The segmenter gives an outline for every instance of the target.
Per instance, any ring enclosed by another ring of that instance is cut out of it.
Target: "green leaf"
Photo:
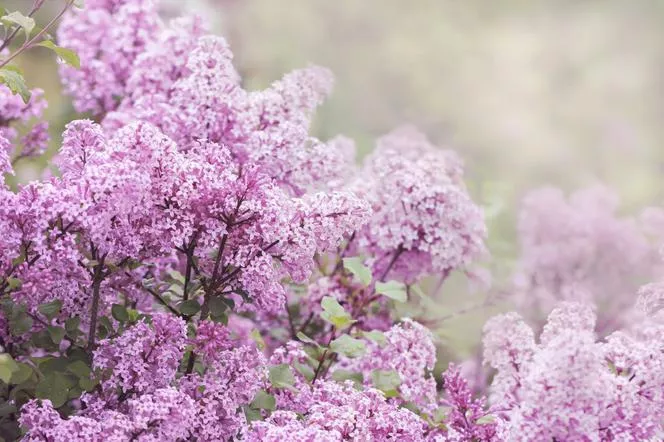
[[[199,312],[201,307],[198,301],[194,299],[190,299],[181,303],[179,309],[182,314],[188,316],[192,316]]]
[[[401,382],[399,374],[394,370],[375,370],[371,373],[372,383],[374,387],[384,392],[387,397],[394,397],[399,395],[397,390]]]
[[[52,319],[57,316],[60,312],[62,305],[62,301],[58,300],[53,300],[53,301],[39,305],[37,310],[49,319]]]
[[[88,392],[93,391],[96,386],[98,381],[87,378],[80,378],[79,381],[79,385],[83,390]]]
[[[219,315],[211,315],[212,322],[219,323],[226,325],[228,325],[228,315],[227,315],[223,313]]]
[[[132,323],[136,322],[140,319],[141,315],[139,311],[137,310],[128,308],[127,310],[128,316],[128,321]]]
[[[295,382],[295,378],[288,364],[280,364],[269,368],[269,380],[275,388],[292,388]]]
[[[266,347],[266,346],[265,342],[260,333],[257,329],[253,329],[250,333],[250,337],[253,339],[256,344],[259,350],[263,351]]]
[[[74,386],[69,390],[68,395],[68,399],[75,399],[79,398],[82,394],[83,393],[83,389],[79,386]]]
[[[12,357],[12,356],[6,353],[2,353],[0,356],[0,378],[4,383],[9,384],[10,381],[14,372],[19,370],[19,367]]]
[[[3,439],[0,439],[3,442],[13,441],[16,440],[20,440],[23,434],[20,427],[16,421],[13,419],[11,420],[0,421],[0,432],[3,436]]]
[[[251,408],[262,409],[273,411],[276,407],[276,401],[275,397],[269,394],[263,390],[259,390],[251,404]]]
[[[340,382],[346,381],[347,380],[351,380],[357,384],[361,385],[364,380],[362,373],[342,369],[338,369],[333,372],[331,376],[333,380]]]
[[[70,347],[67,351],[67,356],[68,360],[72,362],[79,360],[84,362],[90,366],[92,359],[91,355],[87,353],[84,349],[77,347]]]
[[[338,338],[332,341],[330,345],[330,349],[334,352],[342,354],[350,358],[354,358],[363,355],[366,351],[366,346],[364,342],[358,339],[350,337],[349,335],[343,335]]]
[[[323,310],[320,315],[322,319],[332,324],[340,330],[349,327],[354,322],[351,317],[338,302],[335,298],[326,295],[321,302],[321,306]]]
[[[48,326],[47,329],[50,336],[53,342],[58,346],[64,337],[66,332],[64,328],[55,326]]]
[[[60,357],[56,358],[50,357],[43,360],[39,363],[39,368],[42,373],[47,374],[55,372],[65,372],[69,362],[66,357]]]
[[[6,402],[2,401],[4,402],[0,404],[0,417],[4,418],[11,414],[16,412],[17,411],[17,407],[13,404]]]
[[[120,304],[113,304],[111,310],[112,315],[117,321],[122,322],[126,322],[129,318],[128,312],[125,306]]]
[[[22,252],[21,254],[12,259],[12,265],[17,266],[17,267],[26,261],[26,258],[25,253]]]
[[[80,321],[80,317],[74,317],[67,319],[65,322],[65,328],[68,333],[70,333],[75,332],[79,330]]]
[[[370,331],[366,331],[362,332],[362,335],[366,338],[372,341],[377,343],[380,347],[384,347],[387,343],[387,339],[384,333],[380,331],[374,330]]]
[[[15,24],[21,27],[25,34],[26,40],[30,38],[30,34],[35,26],[35,20],[30,17],[24,16],[20,11],[15,11],[1,17],[2,22],[10,24]]]
[[[212,317],[219,316],[223,315],[228,308],[228,306],[221,297],[212,297],[209,302],[210,313]]]
[[[52,403],[54,408],[58,408],[65,404],[68,398],[68,390],[67,386],[69,382],[64,374],[56,372],[46,375],[37,386],[35,393],[36,397],[43,399],[49,399]]]
[[[246,420],[250,423],[256,421],[262,420],[262,416],[260,410],[253,408],[250,406],[245,406],[243,407],[244,411]]]
[[[80,68],[80,60],[77,54],[73,50],[58,46],[49,40],[45,40],[37,44],[40,46],[53,50],[62,61],[71,66],[76,68]]]
[[[131,270],[135,270],[143,266],[143,263],[142,262],[137,260],[132,259],[125,265]]]
[[[294,368],[306,379],[311,382],[315,376],[315,373],[313,369],[310,365],[298,362],[299,361],[294,361],[293,364]]]
[[[235,302],[233,299],[229,298],[222,298],[223,302],[227,305],[229,309],[233,310],[235,307]]]
[[[20,95],[26,104],[30,101],[31,93],[26,84],[22,74],[19,69],[12,66],[6,66],[0,69],[0,82],[6,85],[12,93]]]
[[[13,384],[20,384],[29,380],[33,373],[33,369],[30,365],[23,363],[17,363],[17,370],[12,373],[11,382]]]
[[[24,312],[19,312],[16,316],[9,321],[10,329],[13,335],[18,336],[22,335],[27,332],[32,328],[33,322],[32,318]]]
[[[82,379],[90,378],[91,368],[84,362],[79,360],[71,363],[67,366],[67,371],[73,374]]]
[[[17,289],[21,287],[22,286],[22,282],[20,279],[12,277],[8,277],[10,278],[7,278],[7,284],[8,288],[12,291]]]
[[[297,332],[296,336],[301,342],[312,345],[318,348],[322,348],[322,346],[317,342],[313,339],[309,337],[305,334],[302,332]]]
[[[98,320],[99,325],[97,330],[100,338],[104,339],[109,335],[114,332],[114,327],[110,320],[107,316],[101,316]]]
[[[358,257],[349,257],[343,259],[344,268],[350,272],[365,286],[369,285],[372,279],[372,275],[370,269],[364,265],[362,259]]]
[[[402,404],[402,407],[407,409],[416,414],[417,415],[421,415],[421,412],[419,408],[416,403],[410,402],[406,402]]]
[[[48,330],[42,330],[38,332],[31,335],[31,341],[34,346],[48,350],[53,351],[57,349],[58,345],[55,343]]]
[[[406,285],[401,282],[391,280],[385,283],[380,282],[376,282],[375,287],[376,293],[381,294],[389,298],[402,303],[407,301]]]
[[[183,274],[176,270],[169,270],[168,272],[168,276],[174,281],[178,282],[180,285],[184,285],[184,282],[185,278]]]

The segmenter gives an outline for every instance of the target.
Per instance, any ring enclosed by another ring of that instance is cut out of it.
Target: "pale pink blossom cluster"
[[[497,370],[491,388],[491,400],[500,418],[499,431],[509,440],[650,440],[658,436],[661,430],[661,417],[664,410],[664,355],[662,351],[662,326],[658,324],[645,325],[635,332],[619,331],[598,342],[595,332],[595,315],[591,306],[567,301],[553,310],[537,342],[531,328],[516,314],[503,315],[491,319],[485,326],[485,361]]]
[[[657,243],[649,232],[649,224],[638,219],[618,216],[619,198],[606,187],[597,186],[577,191],[566,198],[561,190],[553,188],[543,188],[529,192],[523,200],[518,226],[521,252],[516,274],[513,300],[524,314],[536,321],[541,321],[559,301],[576,301],[593,303],[598,306],[598,331],[603,335],[625,325],[626,316],[636,301],[635,293],[640,284],[660,278],[662,268]]]
[[[373,267],[376,274],[389,276],[409,283],[429,274],[444,276],[457,269],[464,269],[486,254],[484,242],[487,233],[482,211],[471,199],[463,183],[463,170],[461,161],[454,152],[441,150],[432,145],[423,134],[413,127],[404,126],[379,139],[376,147],[350,186],[370,202],[374,210],[371,220],[357,236],[357,244],[373,258]]]
[[[125,88],[132,70],[132,66],[136,58],[144,49],[147,43],[154,39],[163,25],[158,17],[155,0],[93,0],[87,2],[84,9],[72,9],[62,21],[58,30],[58,40],[61,45],[77,52],[81,62],[81,69],[66,65],[61,65],[61,75],[65,90],[73,96],[75,109],[80,112],[90,112],[99,115],[114,109],[117,105],[118,100],[126,94]]]
[[[368,440],[385,441],[391,440],[408,441],[425,441],[425,422],[410,411],[387,402],[382,393],[373,389],[361,391],[356,390],[351,381],[341,384],[331,381],[318,384],[308,397],[309,405],[304,419],[298,419],[297,413],[290,411],[278,411],[265,421],[254,423],[246,439],[250,441],[271,441],[292,440],[315,441]]]
[[[417,322],[407,319],[400,324],[394,326],[384,334],[384,342],[367,340],[367,345],[369,349],[366,354],[357,360],[350,360],[345,368],[354,370],[363,374],[367,385],[371,385],[371,375],[374,370],[393,371],[398,375],[400,382],[397,388],[402,399],[407,402],[412,402],[424,410],[431,410],[437,402],[436,382],[432,375],[436,360],[436,350],[431,332]]]
[[[1,155],[6,155],[14,162],[21,158],[37,157],[43,154],[49,143],[48,122],[44,121],[35,121],[43,118],[47,104],[41,89],[34,89],[30,91],[31,96],[26,104],[19,95],[15,95],[3,83],[0,87],[0,138],[4,138],[7,142],[0,142]],[[2,171],[7,172],[7,168],[3,166]]]

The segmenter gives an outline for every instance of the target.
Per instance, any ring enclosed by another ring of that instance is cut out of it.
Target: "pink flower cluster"
[[[373,273],[409,283],[429,274],[446,275],[459,268],[464,268],[485,254],[484,240],[487,234],[482,211],[470,198],[462,182],[463,172],[461,161],[453,152],[439,150],[428,141],[424,135],[411,126],[404,126],[379,139],[376,147],[365,163],[351,187],[370,202],[374,210],[371,220],[358,235],[357,242],[364,252],[373,257]]]
[[[74,105],[77,111],[98,114],[110,111],[116,107],[118,99],[126,95],[125,87],[132,70],[132,66],[137,56],[144,50],[145,46],[157,36],[162,24],[158,17],[155,0],[93,0],[86,3],[86,7],[82,9],[73,9],[63,20],[58,29],[58,40],[61,45],[76,51],[81,61],[81,69],[65,65],[61,65],[61,75],[65,89],[74,99]]]
[[[44,121],[35,122],[36,119],[42,119],[47,103],[43,96],[43,91],[39,89],[31,90],[31,97],[27,104],[23,102],[21,97],[13,94],[8,87],[3,84],[0,87],[0,140],[4,139],[7,141],[0,141],[0,155],[7,155],[14,162],[21,158],[35,157],[43,154],[47,147],[49,139],[48,128],[48,123]],[[8,172],[7,167],[3,165],[2,172]],[[25,134],[19,137],[20,132]]]
[[[332,382],[322,382],[307,397],[309,403],[304,419],[298,419],[297,413],[290,411],[277,411],[264,422],[258,422],[253,425],[247,437],[249,441],[266,441],[299,440],[305,441],[380,440],[424,441],[425,422],[411,412],[386,401],[382,393],[373,389],[357,391],[350,380],[343,384]]]
[[[150,325],[140,321],[118,338],[102,341],[94,355],[93,368],[102,378],[100,388],[84,395],[82,399],[86,406],[79,414],[68,419],[62,419],[49,401],[30,401],[24,407],[20,422],[29,429],[28,440],[111,440],[180,440],[192,437],[202,441],[231,440],[248,424],[240,407],[250,402],[266,378],[266,359],[256,349],[245,346],[219,352],[205,374],[192,373],[176,379],[176,373],[182,357],[185,339],[184,321],[171,315],[154,315]]]
[[[657,278],[662,268],[657,244],[649,233],[649,223],[628,217],[621,218],[616,213],[619,202],[617,196],[606,188],[597,186],[575,192],[567,199],[559,189],[545,188],[531,191],[524,199],[519,218],[519,236],[521,244],[521,254],[515,279],[514,300],[518,307],[533,320],[540,321],[559,301],[572,301],[589,302],[598,305],[598,330],[602,335],[615,330],[629,322],[625,316],[635,303],[634,293],[643,282]]]
[[[430,410],[437,402],[436,380],[431,376],[436,360],[436,351],[430,331],[416,322],[406,318],[403,323],[394,326],[384,334],[384,342],[366,341],[369,349],[365,355],[356,360],[349,360],[344,368],[362,373],[367,384],[371,386],[371,375],[374,370],[393,371],[397,373],[400,380],[398,390],[402,399],[406,402],[412,402],[424,410]]]
[[[597,341],[594,331],[595,315],[591,306],[567,301],[553,310],[537,342],[531,328],[516,314],[502,315],[491,319],[485,326],[485,361],[497,370],[491,388],[491,400],[501,418],[499,431],[509,440],[649,440],[656,437],[661,430],[660,417],[664,411],[664,357],[661,351],[662,326],[658,324],[644,325],[634,332],[620,331],[609,335],[605,341]]]

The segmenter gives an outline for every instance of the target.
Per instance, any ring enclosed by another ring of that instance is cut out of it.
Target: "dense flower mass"
[[[406,319],[402,324],[393,326],[390,330],[384,333],[384,341],[380,339],[376,342],[368,341],[369,351],[358,360],[348,363],[355,370],[362,373],[367,383],[371,383],[371,377],[373,370],[386,371],[394,371],[398,376],[399,380],[398,391],[404,401],[413,403],[424,409],[430,409],[437,401],[436,382],[431,376],[436,360],[435,348],[430,331],[414,321]]]
[[[657,324],[646,325],[632,333],[620,331],[612,334],[604,341],[597,341],[594,331],[595,317],[590,306],[569,302],[553,309],[537,344],[531,329],[517,316],[509,315],[493,318],[485,328],[485,360],[498,371],[492,385],[492,400],[500,409],[502,430],[510,440],[649,440],[659,434],[664,403],[662,376],[663,358],[661,350],[662,326]]]
[[[325,382],[315,388],[308,398],[309,404],[304,420],[299,420],[295,412],[277,411],[267,421],[254,424],[248,436],[248,441],[304,440],[320,440],[329,441],[352,440],[402,440],[413,441],[424,440],[425,423],[411,412],[387,402],[381,392],[372,389],[357,391],[350,380],[343,384],[332,382]]]
[[[81,63],[60,64],[63,86],[81,117],[67,123],[54,163],[58,173],[22,186],[5,179],[19,159],[41,155],[48,141],[43,93],[18,90],[17,84],[0,85],[0,417],[0,439],[36,441],[346,441],[638,441],[662,439],[664,407],[663,299],[658,250],[664,211],[650,209],[638,220],[616,216],[616,199],[604,188],[577,192],[567,200],[558,190],[539,190],[527,195],[519,224],[521,253],[512,297],[534,328],[515,312],[498,315],[484,325],[484,363],[493,370],[489,387],[474,381],[483,373],[478,360],[469,383],[458,364],[437,362],[437,352],[454,359],[417,312],[436,303],[426,292],[432,279],[440,286],[455,271],[477,276],[477,262],[487,257],[484,213],[465,187],[462,160],[453,152],[437,148],[415,127],[403,126],[382,137],[362,165],[356,165],[354,143],[341,135],[324,142],[310,135],[311,118],[333,88],[331,72],[315,65],[288,73],[263,91],[245,91],[226,40],[208,33],[200,17],[183,17],[164,23],[156,0],[89,0],[78,10],[68,1],[57,36],[59,55],[75,50]]]
[[[22,158],[37,157],[45,152],[49,140],[48,123],[44,121],[35,122],[34,120],[43,118],[44,111],[47,107],[47,103],[43,96],[42,89],[32,89],[29,101],[25,104],[20,96],[13,94],[7,86],[0,84],[0,136],[10,143],[0,143],[0,148],[15,162]],[[20,132],[25,133],[19,137]]]
[[[102,114],[116,108],[118,99],[126,94],[125,88],[136,58],[144,50],[145,46],[157,36],[163,25],[156,12],[156,2],[152,0],[94,0],[86,3],[86,8],[77,10],[73,9],[63,20],[58,31],[59,42],[64,46],[75,50],[81,60],[81,69],[64,65],[60,68],[65,90],[74,98],[74,105],[79,112],[91,112],[95,114]]]
[[[118,389],[122,392],[144,393],[168,386],[174,377],[183,353],[185,338],[185,323],[179,318],[175,318],[165,315],[154,315],[150,326],[144,322],[139,322],[116,339],[107,339],[100,342],[98,347],[94,354],[93,368],[102,372],[109,373],[108,378],[101,381],[101,388],[103,392],[115,394]]]
[[[413,282],[427,274],[445,275],[458,268],[464,268],[484,254],[484,242],[486,230],[481,209],[473,203],[463,185],[463,171],[460,159],[452,151],[442,151],[434,147],[423,134],[412,127],[406,125],[381,138],[351,187],[370,202],[374,210],[373,218],[358,235],[357,241],[374,259],[373,267],[378,275],[383,274],[408,282]]]
[[[519,220],[521,255],[518,270],[515,276],[515,290],[514,299],[521,310],[539,321],[560,301],[578,301],[595,303],[599,308],[598,331],[603,334],[620,328],[625,322],[624,314],[634,305],[636,299],[634,295],[639,285],[658,276],[661,271],[660,257],[658,252],[659,244],[649,239],[648,223],[617,215],[618,197],[605,187],[593,187],[573,193],[567,200],[559,189],[545,188],[532,191],[524,198]]]

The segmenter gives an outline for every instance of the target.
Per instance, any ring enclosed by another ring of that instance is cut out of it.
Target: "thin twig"
[[[335,338],[336,330],[334,330],[331,334],[326,347],[327,347],[319,359],[319,363],[314,373],[314,376],[312,380],[312,385],[315,383],[321,373],[324,364],[326,360],[327,355],[329,352],[329,347],[331,343]]]
[[[143,287],[144,291],[145,290],[149,293],[172,313],[176,315],[185,318],[187,317],[183,315],[179,312],[167,302],[155,291],[154,290],[147,287]]]
[[[93,275],[91,315],[88,336],[88,344],[87,348],[89,352],[95,348],[96,329],[100,297],[101,293],[100,292],[101,284],[106,274],[104,271],[104,261],[106,256],[104,254],[100,259],[98,264],[94,265]]]
[[[384,271],[379,279],[381,282],[385,279],[404,250],[403,246],[400,244],[395,251],[388,265]]]
[[[13,31],[4,41],[0,47],[0,52],[9,46],[13,40],[20,30],[22,26],[18,25],[13,29]],[[41,7],[46,0],[36,0],[31,10],[28,14],[28,17],[32,17]]]
[[[12,60],[17,56],[23,52],[28,49],[39,39],[45,34],[47,30],[55,24],[73,4],[75,0],[68,0],[64,7],[56,17],[55,17],[42,29],[32,38],[27,42],[22,45],[17,51],[12,54],[5,60],[0,64],[0,68],[2,68],[8,64]]]
[[[191,374],[193,370],[196,359],[196,355],[192,350],[189,357],[187,366],[185,371],[185,375]]]

